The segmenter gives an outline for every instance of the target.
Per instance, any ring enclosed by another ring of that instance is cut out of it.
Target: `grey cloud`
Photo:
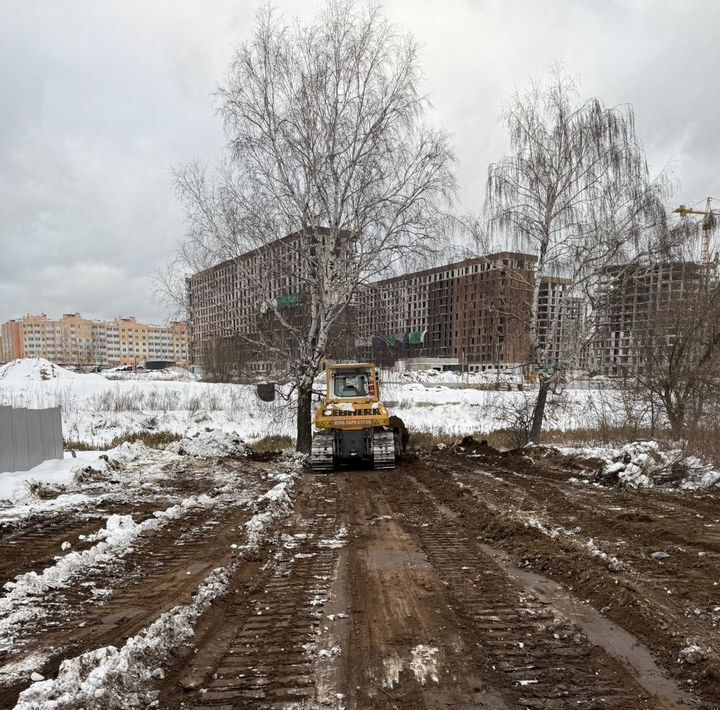
[[[124,2],[0,0],[0,99],[0,321],[28,312],[77,310],[97,318],[133,314],[152,322],[166,317],[153,296],[149,275],[167,259],[181,230],[183,217],[172,191],[170,166],[196,158],[210,163],[218,157],[223,141],[222,128],[211,108],[211,94],[227,68],[233,45],[248,35],[256,5],[245,0]],[[655,171],[669,163],[681,185],[676,201],[692,202],[720,192],[715,156],[720,155],[720,103],[716,90],[720,53],[715,36],[720,19],[720,5],[713,2],[579,2],[575,0],[512,1],[450,0],[441,4],[427,0],[387,0],[385,10],[391,19],[414,33],[423,45],[426,85],[438,120],[453,134],[459,160],[460,210],[481,209],[487,165],[506,151],[506,139],[498,120],[503,100],[554,61],[562,58],[569,72],[580,76],[582,95],[601,95],[609,104],[631,102],[635,107],[639,131]],[[320,0],[299,4],[284,0],[276,3],[282,11],[312,13]]]

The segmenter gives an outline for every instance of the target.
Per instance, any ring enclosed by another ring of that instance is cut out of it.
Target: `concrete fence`
[[[60,407],[44,409],[31,409],[0,406],[0,472],[29,470],[47,459],[63,459],[63,439]]]

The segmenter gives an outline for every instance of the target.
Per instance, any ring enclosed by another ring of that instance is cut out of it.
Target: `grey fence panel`
[[[51,435],[51,444],[48,455],[48,459],[61,459],[63,455],[62,417],[62,413],[59,407],[53,407],[47,411],[52,412],[50,419],[51,424],[48,428],[48,431]]]
[[[28,422],[27,409],[23,408],[13,409],[12,416],[12,431],[15,468],[12,470],[26,470],[30,468],[29,461],[28,430]]]
[[[63,445],[61,411],[59,407],[42,410],[29,410],[24,408],[0,407],[0,472],[27,470],[49,459],[61,459],[63,455]]]
[[[4,406],[0,408],[0,472],[14,471],[14,451],[12,433],[12,407]]]
[[[54,409],[39,410],[42,460],[46,460],[55,458],[54,440]]]
[[[60,407],[54,407],[54,453],[53,458],[62,459],[64,454],[64,441],[62,427],[62,415]]]
[[[42,421],[41,410],[28,409],[28,450],[29,468],[36,466],[45,460],[43,453],[42,428]]]

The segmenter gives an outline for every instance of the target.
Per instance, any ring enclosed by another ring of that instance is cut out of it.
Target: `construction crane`
[[[717,198],[707,197],[706,210],[702,211],[681,205],[673,211],[684,216],[693,215],[701,215],[704,217],[702,223],[701,260],[701,264],[707,266],[711,264],[710,255],[710,241],[712,231],[716,228],[717,224],[716,216],[720,214],[720,209],[712,209],[712,200]]]

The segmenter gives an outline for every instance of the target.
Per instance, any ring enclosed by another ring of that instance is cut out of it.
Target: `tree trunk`
[[[303,453],[309,453],[311,449],[312,439],[312,380],[307,385],[302,382],[298,388],[297,409],[297,436],[296,451]]]
[[[539,390],[537,399],[534,407],[531,427],[528,439],[528,443],[538,443],[541,434],[547,397],[548,392],[550,388],[551,380],[541,376],[539,384]]]
[[[671,427],[671,432],[674,439],[678,440],[684,438],[685,432],[685,414],[681,407],[666,407],[668,419]]]

